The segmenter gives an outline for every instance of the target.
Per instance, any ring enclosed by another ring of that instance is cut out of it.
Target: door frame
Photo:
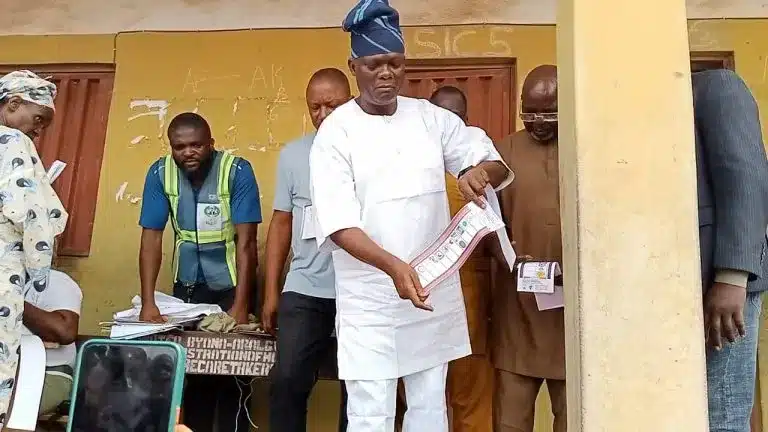
[[[735,71],[735,57],[733,51],[692,51],[690,54],[691,63],[708,63],[713,65],[717,64],[719,67]]]

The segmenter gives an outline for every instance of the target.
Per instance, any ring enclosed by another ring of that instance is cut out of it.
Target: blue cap
[[[352,58],[364,57],[374,55],[393,53],[405,53],[405,45],[399,23],[399,13],[389,5],[388,0],[360,0],[358,4],[350,11],[342,24],[343,30],[351,34],[351,54]]]

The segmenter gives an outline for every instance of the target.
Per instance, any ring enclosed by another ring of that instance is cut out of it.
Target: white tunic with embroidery
[[[446,193],[445,172],[456,175],[464,169],[487,160],[502,160],[483,130],[466,126],[457,116],[424,100],[399,97],[397,112],[392,116],[374,116],[365,113],[354,100],[336,109],[324,122],[315,138],[310,157],[311,182],[318,243],[322,244],[332,234],[345,228],[360,227],[376,244],[408,263],[434,241],[450,222],[449,206]],[[338,358],[340,380],[371,380],[392,379],[416,373],[471,354],[464,303],[457,273],[432,289],[428,302],[435,308],[433,312],[416,309],[409,300],[400,300],[391,278],[383,272],[356,259],[342,249],[332,252],[336,275]]]

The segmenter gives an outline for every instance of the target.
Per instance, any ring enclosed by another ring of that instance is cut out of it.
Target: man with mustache
[[[397,12],[385,1],[361,0],[346,17],[342,27],[351,34],[351,57],[348,64],[356,79],[360,96],[336,109],[321,125],[310,152],[310,172],[316,220],[315,232],[320,248],[333,248],[333,261],[336,278],[339,376],[348,388],[348,432],[393,432],[395,425],[395,405],[398,377],[403,379],[408,404],[403,427],[405,432],[444,432],[448,431],[445,389],[448,362],[471,354],[461,287],[455,273],[426,293],[414,268],[409,264],[437,238],[450,222],[444,173],[456,176],[464,198],[481,204],[487,184],[499,188],[511,183],[513,175],[503,162],[484,131],[466,126],[457,116],[427,101],[398,96],[405,77],[405,49]]]
[[[488,242],[498,262],[493,298],[491,340],[497,387],[494,406],[495,432],[533,432],[535,403],[542,384],[546,381],[554,416],[553,432],[566,432],[566,401],[563,308],[539,310],[534,294],[517,291],[517,271],[511,273],[495,242]],[[515,184],[499,193],[502,214],[509,236],[515,243],[516,250],[521,258],[541,262],[556,262],[562,265],[562,249],[560,225],[557,126],[558,115],[557,96],[557,71],[554,65],[542,65],[533,69],[526,78],[523,85],[520,117],[525,129],[515,132],[499,144],[499,153],[518,175]],[[555,285],[563,285],[558,277]]]
[[[250,162],[215,149],[210,127],[204,118],[194,113],[181,113],[172,120],[167,131],[172,153],[150,166],[145,182],[140,220],[142,231],[139,259],[142,305],[140,316],[143,321],[154,322],[164,321],[154,299],[157,278],[161,263],[163,231],[170,217],[176,238],[174,255],[175,267],[173,295],[189,303],[218,304],[240,324],[248,322],[249,298],[257,267],[257,228],[262,219],[258,187]],[[218,430],[241,432],[250,429],[245,408],[241,408],[243,392],[234,377],[189,376],[185,390],[184,405],[185,423],[195,430],[214,430],[212,402],[218,407]]]

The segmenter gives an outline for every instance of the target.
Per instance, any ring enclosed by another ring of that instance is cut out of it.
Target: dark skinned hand
[[[485,187],[490,183],[490,178],[486,171],[480,167],[473,167],[458,178],[458,187],[464,198],[468,201],[472,201],[480,207],[485,209],[486,203],[484,198],[485,194]]]
[[[235,319],[236,323],[239,325],[244,324],[248,324],[249,320],[249,316],[247,304],[241,304],[235,303],[227,312],[231,317]]]
[[[141,322],[160,323],[166,323],[167,319],[161,315],[160,311],[156,304],[152,303],[153,304],[143,304],[140,312],[139,319]]]
[[[725,340],[731,343],[735,342],[738,338],[746,335],[743,310],[746,299],[746,289],[738,286],[722,283],[714,283],[705,295],[704,304],[704,317],[705,339],[708,346],[717,350],[722,349]]]
[[[428,296],[425,292],[421,284],[417,273],[410,265],[400,260],[388,274],[393,280],[399,296],[401,299],[410,300],[415,307],[421,309],[429,311],[433,310],[432,306],[425,303]]]
[[[261,320],[262,329],[274,337],[276,335],[278,307],[279,305],[279,299],[272,295],[268,294],[265,297],[264,303],[262,307]]]

